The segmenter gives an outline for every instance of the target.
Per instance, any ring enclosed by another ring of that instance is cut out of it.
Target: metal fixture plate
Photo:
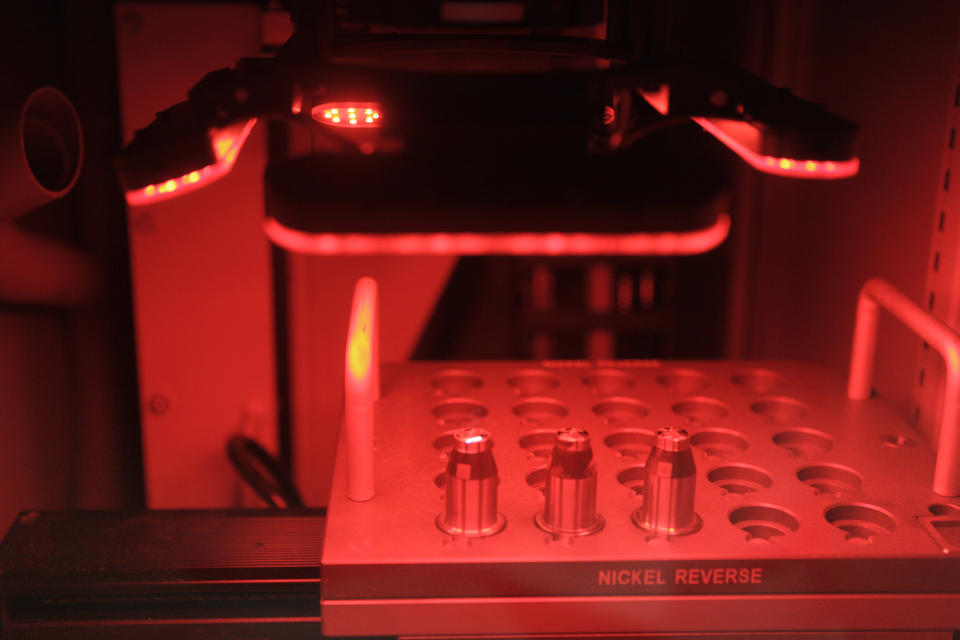
[[[561,631],[556,618],[535,613],[545,600],[573,599],[597,610],[596,632],[644,629],[637,616],[602,618],[600,610],[619,598],[673,597],[712,596],[735,599],[749,612],[749,600],[763,594],[826,595],[885,594],[891,603],[912,601],[892,594],[960,593],[960,559],[935,541],[921,520],[944,509],[960,509],[960,500],[939,498],[931,489],[934,453],[919,435],[879,400],[847,400],[842,379],[816,366],[794,362],[564,361],[533,364],[518,362],[414,363],[384,367],[382,397],[376,408],[376,498],[359,504],[344,499],[343,451],[339,452],[324,552],[324,611],[326,632],[341,635],[379,633],[375,609],[403,627],[402,633],[429,633],[430,624],[414,605],[421,598],[461,603],[503,600],[525,628],[545,633]],[[470,423],[491,431],[500,478],[500,508],[508,523],[498,535],[469,541],[442,534],[433,524],[443,502],[438,476],[445,468],[444,435]],[[691,433],[698,472],[696,510],[703,520],[703,529],[690,536],[652,539],[629,520],[640,502],[637,479],[656,428],[669,424],[684,426]],[[567,538],[544,533],[533,521],[544,500],[535,483],[549,456],[548,438],[554,428],[571,425],[591,431],[598,470],[598,506],[607,526],[594,536]],[[492,628],[479,616],[461,616],[451,633],[474,633]],[[778,624],[767,628],[818,628],[797,613],[793,626]],[[744,619],[745,629],[758,622]]]

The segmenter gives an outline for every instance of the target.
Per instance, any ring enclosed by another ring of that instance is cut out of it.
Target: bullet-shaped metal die
[[[635,524],[653,534],[669,536],[690,534],[700,529],[702,521],[695,511],[696,470],[688,433],[681,428],[667,427],[657,431],[655,444],[648,457],[644,469],[643,506],[632,513],[632,518]]]
[[[604,526],[604,519],[597,511],[597,473],[589,433],[585,430],[571,427],[562,429],[557,432],[546,477],[544,510],[536,515],[535,522],[542,529],[553,534],[588,535],[597,532]]]
[[[506,523],[505,518],[498,511],[498,491],[499,477],[492,451],[492,438],[488,431],[472,427],[460,430],[454,434],[455,445],[451,453],[446,472],[444,510],[437,518],[437,525],[443,531],[456,536],[479,537],[492,535],[502,530]]]

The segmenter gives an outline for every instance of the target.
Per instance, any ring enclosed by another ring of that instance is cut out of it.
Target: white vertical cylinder
[[[879,315],[879,306],[865,292],[861,292],[858,301],[852,348],[847,394],[852,399],[868,399],[871,393]]]
[[[345,356],[345,395],[344,428],[346,453],[347,481],[346,495],[351,501],[368,501],[375,496],[374,443],[374,406],[379,394],[378,294],[376,281],[368,277],[362,277],[355,284]]]

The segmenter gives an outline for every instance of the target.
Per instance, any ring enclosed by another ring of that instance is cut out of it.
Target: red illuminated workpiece
[[[348,233],[342,234],[305,232],[288,227],[269,217],[264,224],[265,232],[272,242],[292,252],[315,255],[611,255],[693,255],[707,252],[722,244],[729,234],[730,217],[722,213],[711,226],[699,230],[678,232],[598,233],[545,233],[535,232],[499,233],[395,233],[373,234]]]
[[[311,114],[314,120],[323,124],[332,126],[354,128],[371,128],[381,126],[381,119],[380,107],[379,103],[361,102],[331,102],[314,106],[311,110]]]
[[[245,121],[222,128],[210,128],[210,141],[216,158],[215,162],[177,177],[173,177],[165,181],[125,192],[127,203],[132,206],[156,203],[195,191],[221,178],[231,171],[239,152],[257,121],[256,117]]]
[[[863,286],[859,296],[847,392],[848,397],[859,400],[868,400],[872,393],[872,378],[876,347],[880,307],[884,308],[919,336],[942,356],[946,367],[946,380],[940,421],[933,489],[936,493],[946,496],[960,496],[960,335],[907,298],[889,283],[881,279],[872,279]]]
[[[858,173],[860,162],[856,157],[841,161],[828,161],[779,157],[761,154],[755,149],[759,146],[760,131],[751,123],[730,120],[694,117],[694,121],[739,156],[753,168],[762,172],[787,177],[813,179],[838,179],[850,177]]]
[[[345,358],[345,404],[344,427],[347,452],[347,497],[354,501],[366,501],[374,498],[373,423],[373,404],[379,397],[379,347],[377,282],[365,276],[357,281],[352,303]]]

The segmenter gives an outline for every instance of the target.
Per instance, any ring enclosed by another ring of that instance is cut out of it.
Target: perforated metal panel
[[[933,315],[955,329],[960,328],[960,190],[960,154],[957,137],[960,126],[960,47],[958,47],[953,83],[944,96],[950,102],[942,145],[942,158],[933,220],[926,286],[922,303]],[[935,441],[940,420],[940,407],[943,401],[944,363],[936,352],[924,345],[919,355],[914,381],[914,396],[916,403],[915,419],[919,429]]]

